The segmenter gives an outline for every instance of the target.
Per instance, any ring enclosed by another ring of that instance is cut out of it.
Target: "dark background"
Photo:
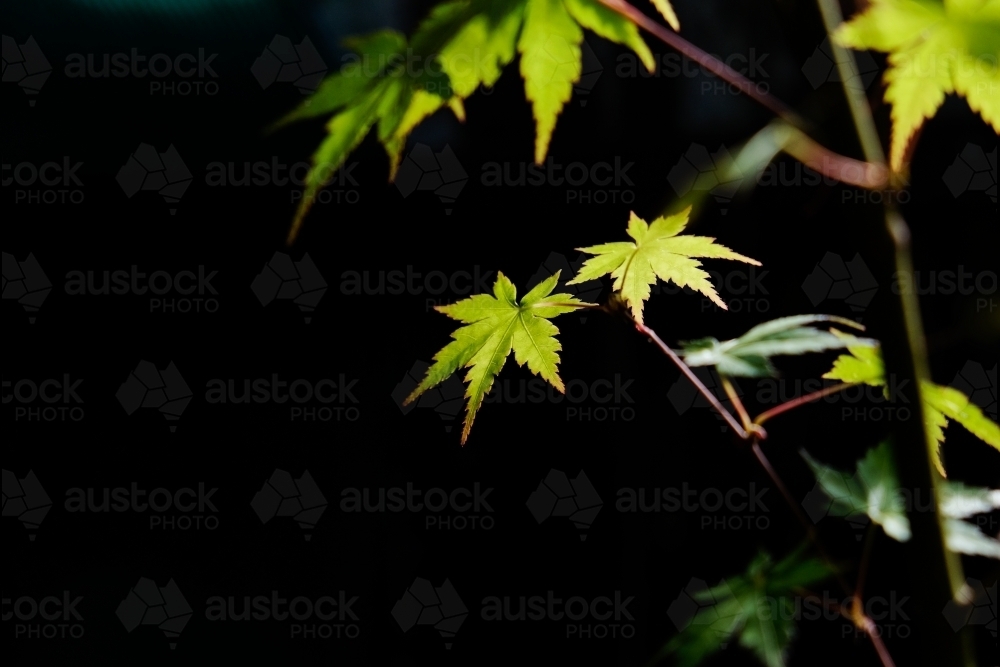
[[[350,157],[359,203],[316,206],[293,250],[283,244],[293,212],[292,186],[208,187],[204,173],[211,162],[306,161],[324,134],[319,120],[265,136],[263,128],[302,99],[288,83],[261,89],[249,68],[275,34],[311,39],[332,71],[342,55],[342,37],[387,26],[410,32],[432,2],[279,2],[145,4],[141,3],[4,3],[0,26],[20,44],[33,35],[54,69],[32,106],[16,84],[3,85],[3,164],[79,161],[84,201],[80,205],[18,202],[16,184],[3,189],[4,250],[22,261],[32,252],[54,286],[32,325],[18,303],[3,302],[4,380],[82,378],[83,421],[28,422],[3,405],[4,471],[35,472],[54,504],[32,542],[14,518],[4,518],[4,598],[82,595],[83,639],[18,639],[14,621],[4,622],[5,653],[18,665],[47,665],[71,659],[116,664],[200,664],[209,660],[310,665],[508,664],[515,659],[640,666],[676,632],[666,611],[693,577],[714,583],[739,572],[760,548],[780,557],[800,543],[804,532],[773,489],[768,493],[767,529],[702,529],[705,512],[625,514],[614,508],[617,488],[738,488],[771,486],[752,458],[705,408],[680,411],[666,398],[680,372],[625,324],[602,315],[560,317],[563,379],[630,381],[630,420],[568,420],[566,404],[484,405],[466,447],[459,447],[459,425],[421,407],[404,416],[391,394],[417,359],[426,361],[449,340],[450,320],[427,309],[426,295],[342,295],[345,271],[504,271],[522,291],[552,251],[576,260],[575,247],[622,239],[630,209],[649,221],[675,205],[667,174],[693,144],[735,147],[771,119],[755,103],[731,93],[703,92],[706,76],[641,78],[615,76],[623,49],[587,34],[604,72],[587,94],[577,94],[561,116],[549,154],[562,163],[632,162],[629,202],[584,205],[567,201],[567,186],[489,187],[479,182],[483,163],[531,161],[534,125],[515,66],[509,66],[493,92],[468,99],[466,124],[441,111],[414,132],[409,143],[452,148],[470,176],[450,215],[430,191],[404,196],[388,181],[385,154],[372,136]],[[647,322],[670,342],[709,335],[730,339],[765,318],[815,311],[862,318],[877,338],[892,310],[891,265],[877,203],[857,201],[844,185],[762,186],[732,202],[706,201],[690,228],[763,262],[766,312],[704,310],[700,295],[655,296],[646,307]],[[814,124],[813,137],[835,150],[860,156],[839,84],[811,85],[801,70],[824,36],[818,16],[810,3],[677,3],[684,36],[713,54],[768,53],[760,80]],[[920,271],[996,271],[996,204],[981,191],[952,196],[941,176],[968,142],[995,150],[996,136],[961,100],[951,98],[922,132],[904,212],[913,229]],[[891,428],[891,423],[842,418],[838,405],[807,407],[771,424],[768,454],[797,498],[815,485],[797,450],[846,469]],[[288,622],[208,622],[203,613],[208,597],[269,595],[275,589],[285,596],[357,595],[358,639],[290,639]],[[276,373],[284,379],[356,378],[357,421],[291,422],[283,405],[210,405],[204,387],[212,379],[264,378]],[[217,530],[149,530],[149,513],[70,513],[63,507],[68,488],[198,486],[216,487]],[[491,487],[492,530],[426,530],[426,513],[347,514],[338,508],[342,488],[406,487]],[[922,299],[935,381],[948,385],[970,360],[995,371],[999,316],[976,306],[980,295],[936,294]],[[128,269],[154,271],[217,270],[218,313],[151,313],[146,296],[67,296],[68,272]],[[145,53],[216,52],[218,95],[151,96],[148,78],[69,79],[63,72],[68,54]],[[546,595],[631,597],[632,639],[568,639],[562,621],[486,622],[478,616],[484,597]],[[288,301],[262,306],[248,286],[274,252],[309,253],[330,287],[308,324]],[[431,627],[401,631],[389,612],[415,577],[452,582],[471,612],[449,652]],[[173,652],[155,627],[125,632],[114,611],[140,577],[176,582],[195,611]],[[291,518],[261,524],[249,503],[275,469],[311,474],[331,505],[307,540]],[[536,524],[524,503],[551,469],[586,473],[605,503],[583,541],[567,518]],[[114,177],[140,142],[177,149],[195,178],[173,214],[156,192],[126,198]],[[154,409],[126,416],[114,394],[143,358],[161,369],[174,360],[195,395],[173,432]],[[813,308],[801,284],[827,252],[864,259],[881,287],[864,314],[833,299]],[[869,642],[842,636],[845,622],[804,622],[789,664],[877,664]],[[944,452],[952,479],[997,485],[997,454],[954,425]],[[869,595],[919,596],[899,583],[920,558],[880,536],[868,588]],[[850,524],[827,518],[819,527],[836,558],[855,561],[861,549]],[[885,638],[899,665],[918,664],[912,623]],[[833,356],[787,360],[780,366],[786,378],[816,378],[828,369]],[[993,583],[997,568],[983,558],[965,558],[967,576]],[[750,664],[751,658],[732,646],[709,664]],[[530,375],[510,360],[499,377],[515,385]],[[984,657],[996,642],[981,626],[974,630]],[[750,410],[761,412],[753,382],[742,384]],[[709,260],[706,267],[724,273],[745,267]],[[789,175],[802,167],[782,157],[777,162]],[[888,108],[875,108],[884,138]]]

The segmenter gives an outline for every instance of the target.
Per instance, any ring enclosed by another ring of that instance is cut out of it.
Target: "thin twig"
[[[862,599],[873,548],[878,534],[878,530],[874,522],[870,522],[867,528],[865,542],[859,567],[858,577],[855,588],[855,597],[859,602]]]
[[[880,660],[884,667],[895,667],[895,664],[882,639],[877,624],[864,614],[861,614],[856,624],[859,624],[861,628],[871,640]]]
[[[741,439],[745,440],[749,439],[749,434],[741,426],[732,415],[719,401],[715,396],[701,381],[693,372],[689,366],[668,346],[664,343],[654,331],[642,323],[633,321],[636,329],[653,341],[675,364],[717,412],[722,416]]]
[[[803,527],[809,540],[813,543],[823,561],[829,566],[834,573],[845,595],[850,597],[852,589],[837,568],[823,545],[819,540],[815,526],[807,518],[799,505],[794,499],[781,478],[771,464],[762,450],[759,442],[755,439],[752,445],[752,450],[756,458],[797,518]]]
[[[773,408],[761,414],[753,420],[753,423],[761,425],[773,418],[800,406],[820,400],[826,397],[856,385],[848,383],[844,383],[825,388],[801,397],[796,398]]]
[[[771,111],[791,124],[801,128],[806,126],[806,122],[782,102],[759,88],[756,83],[748,79],[736,70],[729,66],[650,18],[637,8],[623,0],[599,0],[603,5],[627,18],[635,24],[689,59],[698,63],[708,71],[732,85]]]
[[[701,66],[707,71],[725,81],[800,131],[799,135],[785,148],[787,152],[813,170],[834,180],[870,190],[881,190],[888,185],[888,171],[878,163],[867,163],[841,155],[823,146],[805,134],[808,123],[783,102],[770,94],[739,72],[649,17],[625,0],[599,0],[603,5],[620,14],[670,47]]]
[[[831,37],[843,21],[840,5],[836,0],[817,0],[838,70],[847,101],[862,149],[868,162],[876,165],[885,166],[885,155],[873,120],[864,88],[857,83],[862,80],[854,58],[848,50],[841,46]]]

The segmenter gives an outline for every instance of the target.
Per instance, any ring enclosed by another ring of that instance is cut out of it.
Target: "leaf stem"
[[[676,33],[648,17],[640,10],[625,0],[598,0],[603,5],[627,18],[635,24],[689,59],[698,63],[708,71],[731,84],[768,109],[791,124],[801,128],[806,125],[805,121],[781,101],[758,88],[756,84],[720,60],[705,52]]]
[[[805,530],[807,537],[812,543],[821,557],[835,574],[838,582],[845,594],[849,596],[852,590],[847,581],[834,565],[834,562],[818,538],[816,528],[805,515],[800,506],[794,499],[781,478],[768,459],[760,446],[760,442],[755,437],[751,448],[758,462],[767,474]]]
[[[719,376],[724,390],[737,412],[747,433],[754,432],[754,426],[730,379],[720,374]]]
[[[856,385],[849,383],[844,383],[822,389],[804,396],[793,399],[775,407],[761,414],[753,420],[754,424],[761,425],[773,418],[803,405],[817,401]]]
[[[662,340],[654,331],[642,323],[633,320],[635,327],[657,345],[674,363],[709,403],[727,422],[730,426],[743,441],[749,439],[749,435],[726,408],[722,405],[716,397],[701,381],[684,361],[668,346]]]
[[[874,522],[870,522],[867,528],[865,542],[859,567],[858,577],[855,588],[855,597],[859,604],[862,599],[872,552],[878,534],[878,530]]]

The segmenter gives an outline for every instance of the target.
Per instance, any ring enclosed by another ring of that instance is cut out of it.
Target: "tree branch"
[[[825,388],[801,397],[793,399],[771,409],[759,415],[754,421],[755,424],[761,425],[773,418],[803,405],[817,401],[856,385],[844,383]]]
[[[881,190],[888,185],[888,170],[880,163],[863,162],[836,153],[822,146],[806,134],[807,122],[779,99],[762,90],[752,81],[731,67],[650,18],[625,0],[598,0],[601,4],[625,17],[670,47],[701,66],[707,71],[730,84],[795,128],[799,132],[785,148],[787,152],[817,173],[843,183],[871,190]]]

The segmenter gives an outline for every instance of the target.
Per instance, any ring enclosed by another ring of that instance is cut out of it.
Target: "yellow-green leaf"
[[[634,319],[641,324],[643,306],[658,278],[666,282],[673,282],[681,287],[689,287],[705,295],[723,309],[728,309],[710,282],[710,275],[700,268],[702,263],[695,258],[729,259],[760,266],[759,262],[715,243],[714,238],[678,234],[686,227],[691,211],[690,206],[680,213],[656,219],[649,225],[632,211],[626,232],[635,242],[610,243],[578,249],[582,252],[596,256],[584,262],[575,278],[567,284],[577,284],[598,278],[609,273],[614,279],[613,289],[620,292],[628,303]]]
[[[580,45],[583,40],[583,31],[567,10],[563,0],[528,0],[523,28],[517,48],[521,55],[520,71],[525,81],[526,98],[531,102],[536,123],[535,162],[541,164],[545,159],[558,116],[572,95],[573,85],[579,80],[582,70]]]
[[[923,382],[920,389],[925,429],[928,436],[928,447],[932,454],[935,465],[942,476],[947,477],[941,455],[941,447],[945,441],[945,432],[950,420],[956,421],[978,438],[1000,451],[1000,426],[988,417],[958,389],[937,385],[931,382]],[[836,360],[832,369],[822,377],[852,384],[868,384],[874,386],[885,386],[884,364],[880,348],[850,347],[848,355],[842,355]]]
[[[512,349],[519,366],[527,365],[531,372],[540,376],[561,392],[566,391],[558,373],[560,344],[556,338],[559,330],[548,319],[589,305],[568,294],[551,294],[560,279],[558,270],[553,276],[536,286],[518,302],[515,285],[502,273],[498,273],[493,295],[475,295],[451,305],[435,307],[439,311],[466,325],[451,333],[454,340],[435,355],[435,363],[428,369],[424,379],[404,402],[408,404],[462,368],[469,368],[465,381],[469,384],[466,391],[467,407],[461,441],[465,445],[476,414]]]
[[[676,31],[680,31],[680,25],[679,20],[669,0],[652,0],[654,6],[657,10],[671,26]]]
[[[289,240],[295,240],[305,216],[311,207],[318,191],[331,179],[333,175],[344,163],[348,155],[366,136],[377,118],[377,106],[381,97],[379,89],[352,106],[334,116],[327,125],[328,135],[312,158],[312,165],[306,177],[305,190],[295,215],[289,235]]]
[[[480,85],[493,86],[498,79],[504,66],[511,62],[516,54],[517,38],[521,28],[526,0],[507,0],[497,3],[479,3],[470,7],[467,20],[441,50],[440,61],[451,82],[456,95],[460,98],[467,98],[475,92]]]
[[[841,45],[857,49],[872,49],[889,53],[889,68],[885,75],[886,91],[885,98],[892,106],[893,129],[890,150],[890,163],[895,172],[903,169],[913,136],[926,120],[934,116],[948,94],[957,94],[965,98],[973,109],[1000,134],[1000,75],[997,64],[1000,53],[1000,0],[950,0],[943,3],[914,0],[873,0],[868,9],[841,26],[833,36]]]
[[[654,72],[656,65],[655,59],[648,46],[642,38],[636,25],[625,17],[613,11],[606,6],[590,0],[565,0],[566,7],[577,22],[583,27],[606,39],[629,47],[636,53],[650,72]]]

